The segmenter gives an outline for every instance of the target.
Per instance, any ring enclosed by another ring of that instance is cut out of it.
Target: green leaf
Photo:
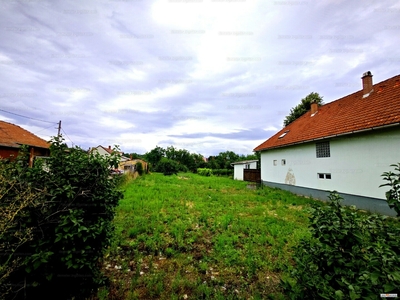
[[[335,291],[335,295],[338,299],[342,299],[344,296],[343,292],[341,290],[337,290]]]

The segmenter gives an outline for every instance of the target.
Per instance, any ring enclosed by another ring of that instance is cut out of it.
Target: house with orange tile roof
[[[112,154],[114,150],[110,147],[112,146],[108,146],[108,148],[107,148],[100,145],[92,148],[88,151],[92,152],[96,153],[96,152],[103,156],[108,156]],[[123,162],[129,161],[130,159],[124,156],[123,157],[123,152],[119,152],[120,160],[120,164]],[[118,167],[119,170],[123,171],[123,168]]]
[[[344,205],[355,205],[359,208],[390,215],[395,215],[386,202],[385,193],[388,189],[379,185],[386,183],[382,178],[381,173],[394,170],[390,165],[400,162],[400,75],[391,78],[373,85],[371,72],[365,72],[362,77],[362,89],[356,92],[321,106],[315,103],[311,104],[311,110],[282,129],[253,150],[261,153],[261,180],[266,185],[288,190],[298,194],[326,200],[330,191],[336,190],[344,199]]]
[[[13,160],[17,157],[20,149],[22,145],[27,145],[30,154],[29,165],[32,166],[35,157],[40,156],[49,156],[50,153],[49,148],[50,144],[32,133],[18,126],[4,121],[0,121],[0,158],[6,159]]]

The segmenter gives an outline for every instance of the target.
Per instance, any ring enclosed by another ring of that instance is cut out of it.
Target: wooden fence
[[[257,169],[243,169],[244,173],[243,175],[244,181],[247,181],[260,183],[261,181],[261,170]]]

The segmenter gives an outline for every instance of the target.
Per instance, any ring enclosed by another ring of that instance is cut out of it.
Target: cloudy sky
[[[47,140],[57,134],[57,122],[62,119],[62,131],[69,145],[78,145],[85,149],[99,145],[120,145],[121,151],[144,153],[158,146],[166,147],[171,145],[207,156],[230,150],[240,154],[250,154],[254,148],[282,128],[283,119],[294,105],[311,92],[318,92],[327,103],[361,89],[361,77],[364,72],[372,71],[374,84],[400,74],[400,1],[363,1],[329,0],[322,1],[212,0],[110,0],[90,1],[0,0],[0,119],[19,125]],[[10,114],[5,111],[29,117],[29,119]]]

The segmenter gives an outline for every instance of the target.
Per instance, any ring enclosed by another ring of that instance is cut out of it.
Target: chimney
[[[111,146],[109,144],[108,149],[111,150]]]
[[[314,101],[311,103],[311,115],[313,116],[318,110],[318,103]]]
[[[363,91],[363,97],[368,97],[369,95],[373,90],[372,73],[369,71],[368,71],[364,73],[362,77]]]

